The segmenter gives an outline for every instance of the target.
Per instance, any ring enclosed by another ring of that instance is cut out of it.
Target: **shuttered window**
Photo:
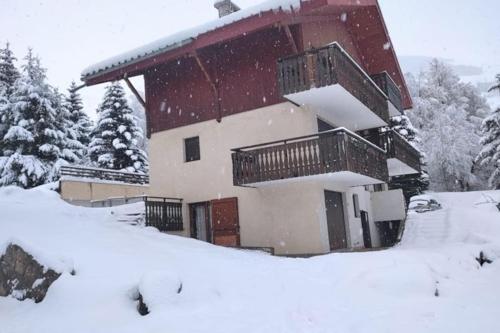
[[[199,137],[191,137],[193,138],[188,138],[184,140],[185,148],[185,162],[188,162],[200,160],[200,150]]]

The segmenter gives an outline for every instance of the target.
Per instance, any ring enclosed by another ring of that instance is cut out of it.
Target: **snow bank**
[[[58,273],[62,273],[66,272],[69,273],[73,272],[73,263],[71,259],[66,258],[62,257],[57,253],[48,253],[40,249],[36,248],[25,242],[15,238],[11,238],[4,241],[0,245],[0,257],[5,253],[9,245],[17,245],[23,249],[27,253],[31,255],[40,265],[44,266],[44,273],[51,269]]]
[[[223,248],[189,239],[162,234],[151,228],[140,228],[117,222],[120,212],[129,211],[130,207],[92,209],[71,206],[62,201],[50,189],[40,188],[28,191],[9,188],[0,190],[0,244],[19,238],[43,256],[72,258],[77,275],[64,274],[53,284],[43,303],[20,302],[7,298],[0,298],[0,331],[9,333],[52,332],[96,333],[161,332],[342,332],[498,332],[500,258],[500,214],[491,203],[484,203],[484,194],[500,200],[500,192],[440,193],[431,195],[443,205],[442,210],[411,215],[401,246],[389,250],[364,253],[340,253],[305,259],[280,258],[253,252]],[[136,300],[130,291],[141,292],[151,312],[143,317],[138,313]],[[493,262],[481,267],[476,259],[482,250],[488,256],[495,256]]]
[[[191,42],[200,35],[212,31],[243,19],[269,11],[288,11],[300,9],[301,0],[267,0],[262,3],[236,12],[218,19],[193,28],[185,30],[169,36],[157,40],[153,42],[119,55],[113,57],[93,65],[83,70],[82,77],[90,76],[102,71],[108,70],[122,65],[135,62],[141,60],[146,57],[151,57],[155,55],[181,47]]]
[[[147,306],[150,312],[156,312],[161,311],[162,308],[169,305],[175,305],[178,301],[183,288],[182,280],[177,275],[167,271],[163,271],[159,272],[148,273],[142,277],[138,290],[143,299],[143,301]]]

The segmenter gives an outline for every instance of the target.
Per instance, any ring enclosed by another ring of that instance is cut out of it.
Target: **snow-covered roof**
[[[110,58],[83,69],[82,78],[88,77],[104,71],[131,64],[149,57],[178,48],[190,43],[197,37],[202,34],[212,31],[243,19],[269,11],[292,11],[300,8],[301,0],[267,0],[260,4],[244,9],[238,11],[218,19],[193,28],[182,31],[155,41],[127,52]]]

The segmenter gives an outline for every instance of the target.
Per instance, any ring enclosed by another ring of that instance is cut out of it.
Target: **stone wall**
[[[59,278],[60,274],[49,268],[45,267],[36,261],[32,255],[28,253],[21,247],[15,244],[10,244],[7,248],[4,254],[0,256],[0,296],[12,296],[18,300],[31,299],[37,303],[43,300],[51,284]]]

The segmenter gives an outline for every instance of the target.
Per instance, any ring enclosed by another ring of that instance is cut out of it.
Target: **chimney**
[[[226,16],[234,12],[236,12],[240,10],[240,8],[230,0],[216,0],[214,4],[214,7],[218,10],[219,14],[219,18]]]

